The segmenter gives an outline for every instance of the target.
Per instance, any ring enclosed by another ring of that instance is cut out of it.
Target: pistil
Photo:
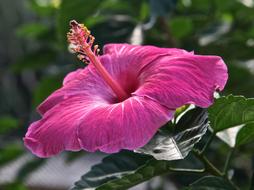
[[[73,21],[69,22],[71,27],[70,32],[67,33],[67,37],[69,42],[72,47],[71,49],[76,53],[78,53],[78,58],[85,63],[89,63],[89,62],[93,64],[101,76],[107,84],[113,91],[118,98],[119,101],[123,101],[129,97],[128,95],[122,88],[118,83],[119,82],[115,81],[104,67],[98,58],[98,47],[97,45],[93,46],[93,43],[95,38],[91,35],[90,36],[90,32],[84,25],[80,24],[73,20]]]

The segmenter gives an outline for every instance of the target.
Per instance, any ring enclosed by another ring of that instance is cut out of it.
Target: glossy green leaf
[[[248,99],[242,96],[233,96],[231,95],[226,97],[222,97],[216,100],[214,104],[208,109],[209,117],[209,119],[211,126],[215,132],[221,131],[238,125],[246,124],[254,122],[254,99]]]
[[[149,156],[145,156],[140,154],[136,154],[128,151],[123,152],[111,155],[103,159],[102,163],[99,164],[92,167],[91,171],[86,174],[82,176],[81,180],[75,183],[75,185],[71,190],[88,190],[92,189],[97,190],[114,190],[127,189],[152,178],[156,176],[164,174],[170,171],[170,163],[166,161],[160,161],[156,160]]]
[[[0,119],[0,134],[2,134],[8,132],[13,129],[17,128],[19,125],[19,121],[15,118],[8,116],[1,116]]]
[[[129,174],[125,175],[120,179],[116,179],[108,182],[95,189],[98,190],[117,190],[128,189],[136,185],[151,179],[152,178],[156,176],[159,176],[169,172],[170,170],[170,163],[166,161],[150,160],[145,164],[141,166],[136,170]]]
[[[240,146],[254,141],[254,123],[249,123],[251,124],[247,124],[242,128],[240,129],[237,135],[236,140],[236,146]]]
[[[223,178],[221,177],[210,176],[206,176],[198,180],[192,184],[191,183],[190,187],[186,188],[186,190],[236,190],[230,183]]]
[[[174,128],[177,129],[173,134],[168,134],[161,132],[155,135],[155,136],[148,144],[141,148],[136,150],[136,152],[151,155],[158,160],[173,160],[184,159],[193,148],[196,143],[200,140],[205,133],[207,129],[208,125],[208,118],[206,110],[199,108],[188,111],[183,117],[182,117],[178,123]]]
[[[76,190],[87,189],[92,188],[101,190],[112,189],[110,190],[119,189],[125,189],[138,183],[133,180],[141,181],[145,180],[143,175],[147,175],[149,173],[145,172],[139,174],[135,172],[141,167],[143,167],[146,165],[147,161],[151,159],[151,157],[134,153],[129,151],[122,151],[122,152],[108,156],[102,160],[102,162],[92,167],[90,171],[81,177],[81,180],[75,183],[75,187],[71,190]],[[132,179],[131,182],[127,176],[131,176]]]

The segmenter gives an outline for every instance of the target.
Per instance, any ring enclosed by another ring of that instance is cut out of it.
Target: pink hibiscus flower
[[[177,108],[186,104],[194,104],[200,107],[209,107],[213,102],[213,93],[224,88],[228,77],[227,68],[222,59],[217,56],[209,56],[195,55],[184,50],[169,48],[160,48],[152,46],[138,46],[126,44],[109,44],[104,47],[102,56],[97,55],[97,46],[92,47],[94,39],[86,28],[82,25],[72,20],[71,24],[72,30],[67,34],[74,51],[78,53],[81,60],[91,62],[88,66],[82,69],[72,72],[65,77],[62,87],[51,94],[37,109],[43,118],[31,124],[24,139],[26,147],[39,157],[48,157],[59,153],[64,150],[77,151],[82,149],[92,152],[98,150],[108,153],[113,153],[123,149],[133,150],[143,146],[149,141],[160,127],[172,119],[174,112]]]

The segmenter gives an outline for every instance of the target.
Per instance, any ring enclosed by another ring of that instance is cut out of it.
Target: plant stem
[[[207,171],[212,174],[216,176],[223,176],[223,173],[218,170],[204,155],[200,152],[196,150],[193,150],[194,155],[203,163],[206,170]]]
[[[223,175],[226,176],[227,176],[228,171],[231,159],[234,153],[234,150],[236,149],[232,148],[231,149],[228,155],[224,166]]]
[[[205,145],[204,146],[201,152],[202,155],[208,148],[214,138],[216,134],[217,133],[212,132],[212,133],[209,138]]]
[[[206,171],[211,174],[213,175],[222,177],[229,182],[232,186],[233,187],[237,190],[239,190],[239,188],[226,176],[209,161],[203,154],[203,153],[197,150],[194,150],[192,151],[195,156],[204,164],[205,170]]]

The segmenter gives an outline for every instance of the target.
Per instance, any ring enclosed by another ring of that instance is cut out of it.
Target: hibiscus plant
[[[70,51],[77,54],[78,58],[88,66],[70,73],[64,78],[62,87],[54,92],[38,106],[38,111],[41,115],[41,119],[31,124],[24,138],[25,146],[35,155],[42,158],[47,158],[58,154],[63,151],[84,151],[91,152],[100,151],[111,155],[103,159],[102,163],[95,166],[78,181],[73,188],[74,190],[89,189],[125,189],[160,175],[172,172],[194,173],[207,175],[189,186],[188,189],[202,189],[203,184],[207,187],[215,188],[239,189],[232,180],[232,176],[229,171],[230,160],[235,148],[248,141],[253,137],[253,133],[246,134],[253,126],[253,99],[246,99],[240,96],[219,97],[214,103],[216,93],[223,90],[228,79],[228,68],[220,56],[197,55],[193,52],[189,52],[182,49],[124,44],[106,44],[103,48],[103,53],[99,54],[98,45],[94,45],[95,39],[84,25],[73,20],[69,23],[71,28],[67,35]],[[224,169],[220,170],[208,160],[205,154],[216,135],[232,147],[225,161]],[[202,167],[177,167],[170,161],[184,159],[191,153],[201,163]],[[210,137],[199,147],[194,147],[208,132]],[[233,142],[228,142],[226,138],[235,135]]]

